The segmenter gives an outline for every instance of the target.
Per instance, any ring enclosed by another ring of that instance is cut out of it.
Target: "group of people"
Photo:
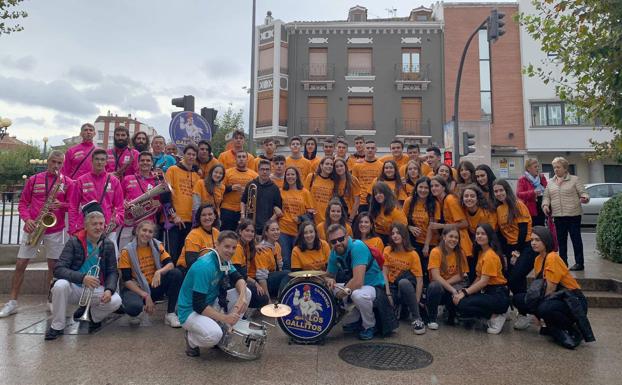
[[[186,145],[179,158],[165,152],[166,142],[160,135],[151,140],[141,131],[132,136],[123,125],[114,129],[114,147],[106,151],[93,145],[94,127],[87,123],[81,127],[82,142],[64,153],[52,150],[48,158],[48,169],[27,179],[18,207],[26,235],[19,251],[10,300],[0,311],[0,318],[17,312],[17,299],[28,261],[44,248],[52,281],[50,303],[52,322],[44,338],[51,341],[64,333],[66,306],[79,303],[81,291],[93,290],[91,306],[80,306],[73,317],[81,318],[87,310],[90,330],[99,329],[102,320],[114,310],[127,313],[132,323],[139,323],[141,312],[154,313],[156,301],[168,298],[165,324],[185,328],[186,354],[197,357],[200,347],[215,346],[223,335],[223,325],[233,325],[252,308],[260,308],[279,296],[293,270],[325,270],[327,287],[354,305],[342,328],[366,341],[379,331],[375,308],[388,302],[397,317],[409,320],[416,335],[439,328],[439,306],[443,305],[447,325],[485,318],[489,334],[501,333],[512,304],[518,311],[515,329],[526,329],[533,323],[567,349],[593,339],[585,329],[587,302],[570,270],[583,270],[582,245],[576,239],[577,203],[590,200],[580,181],[568,173],[568,161],[557,157],[553,162],[555,176],[549,181],[539,173],[537,160],[529,159],[516,194],[508,180],[497,179],[489,166],[463,161],[455,169],[442,162],[440,148],[430,146],[423,154],[415,143],[405,147],[398,138],[390,143],[390,154],[378,159],[376,141],[356,136],[352,154],[345,138],[323,140],[323,156],[319,156],[316,138],[289,138],[289,156],[280,155],[272,139],[263,141],[263,153],[256,157],[246,151],[244,131],[234,131],[230,148],[215,158],[208,140]],[[41,223],[41,211],[53,213],[57,223],[46,229],[41,244],[29,243],[29,236]],[[547,283],[539,300],[532,300],[526,277],[532,271]],[[576,265],[567,268],[567,233],[573,238]],[[143,217],[138,213],[145,196],[160,209]],[[555,238],[545,218],[552,215],[557,230]],[[148,192],[165,185],[156,196]],[[559,254],[554,240],[559,239]]]

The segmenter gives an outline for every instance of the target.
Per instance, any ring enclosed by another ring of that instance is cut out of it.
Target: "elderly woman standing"
[[[545,222],[545,216],[542,207],[542,201],[544,192],[547,185],[547,181],[543,174],[539,174],[539,165],[538,160],[531,158],[526,160],[525,165],[525,174],[518,180],[516,196],[523,201],[527,207],[532,218],[532,222],[533,226],[544,226]]]
[[[557,157],[552,162],[555,175],[550,181],[545,190],[542,205],[543,210],[546,215],[552,215],[555,223],[559,245],[559,253],[562,259],[567,263],[567,238],[569,233],[572,242],[575,256],[575,264],[569,269],[572,271],[580,271],[584,270],[584,263],[583,246],[580,229],[582,212],[581,203],[587,203],[590,199],[584,185],[577,176],[570,175],[568,171],[568,161],[562,157]]]

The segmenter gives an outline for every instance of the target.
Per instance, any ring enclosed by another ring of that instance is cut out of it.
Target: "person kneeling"
[[[216,242],[216,249],[199,258],[189,269],[182,284],[178,304],[178,317],[185,331],[186,351],[187,356],[195,357],[200,355],[200,347],[209,348],[218,344],[223,336],[223,327],[229,327],[235,325],[240,319],[248,307],[251,297],[251,292],[246,286],[245,278],[231,264],[231,259],[238,243],[238,237],[235,232],[227,230],[220,233]],[[228,289],[230,285],[234,285],[234,289]]]
[[[423,274],[419,256],[410,243],[407,226],[400,223],[394,222],[391,226],[391,232],[389,244],[384,250],[384,254],[385,262],[383,268],[383,273],[388,286],[386,291],[390,301],[396,309],[403,305],[407,306],[410,316],[415,334],[424,334],[426,330],[424,322],[421,318],[419,310],[423,286]]]
[[[491,334],[499,334],[502,330],[506,319],[506,315],[510,302],[506,279],[503,274],[503,261],[499,254],[498,240],[490,224],[484,223],[477,227],[475,236],[477,246],[474,247],[474,255],[478,256],[476,268],[476,278],[470,287],[461,289],[457,294],[453,295],[453,301],[457,308],[459,315],[464,318],[489,318],[487,332]]]
[[[259,244],[260,248],[255,257],[255,262],[256,270],[254,278],[263,289],[263,291],[273,297],[277,297],[289,280],[289,276],[290,270],[283,270],[283,260],[279,243],[277,242],[281,234],[278,222],[275,220],[269,220],[265,223],[262,235],[262,242]]]
[[[85,230],[80,231],[67,242],[54,269],[54,276],[57,280],[51,289],[53,309],[52,314],[52,322],[45,335],[45,340],[53,340],[63,334],[66,323],[66,309],[68,304],[78,304],[83,293],[88,290],[92,290],[89,309],[89,332],[93,332],[101,328],[101,321],[121,306],[121,298],[115,291],[118,279],[117,266],[114,243],[104,237],[105,227],[105,219],[100,205],[95,202],[85,205],[83,211],[85,215]],[[86,308],[80,308],[73,316],[79,318]],[[93,274],[98,270],[99,274]]]
[[[165,294],[168,298],[167,312],[164,319],[166,325],[176,328],[182,327],[175,312],[177,301],[183,278],[181,270],[175,268],[170,255],[166,252],[162,243],[153,238],[155,231],[155,224],[148,219],[139,223],[136,227],[136,238],[122,250],[119,262],[119,267],[124,286],[121,292],[122,301],[125,312],[129,315],[131,324],[140,324],[140,319],[136,318],[144,311],[151,315],[155,310],[154,302],[163,298]]]

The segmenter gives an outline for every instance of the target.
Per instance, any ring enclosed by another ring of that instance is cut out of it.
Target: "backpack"
[[[337,282],[347,282],[351,280],[353,275],[352,270],[352,261],[350,252],[348,252],[344,260],[338,258],[337,262],[339,269],[337,276]],[[376,248],[368,246],[363,242],[370,252],[372,258],[370,258],[366,266],[366,271],[369,271],[373,264],[374,260],[375,260],[381,271],[384,264],[384,257],[382,252]]]

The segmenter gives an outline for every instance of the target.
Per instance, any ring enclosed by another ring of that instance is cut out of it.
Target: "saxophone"
[[[56,196],[62,186],[62,179],[60,173],[56,171],[57,180],[45,202],[35,221],[35,229],[28,237],[25,245],[32,246],[38,245],[41,241],[43,235],[47,229],[56,225],[57,221],[56,215],[49,208],[52,203],[56,200]]]

